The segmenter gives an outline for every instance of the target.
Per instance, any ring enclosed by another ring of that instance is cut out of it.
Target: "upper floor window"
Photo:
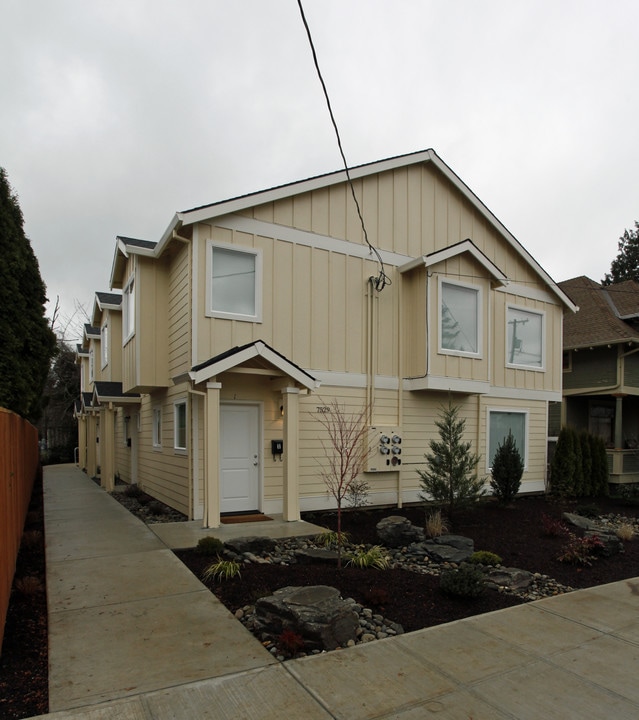
[[[455,282],[440,280],[440,300],[439,325],[440,351],[457,354],[462,354],[478,356],[481,352],[481,292],[480,288]]]
[[[105,321],[101,328],[101,367],[104,368],[108,363],[109,342],[108,335],[108,323],[109,322]]]
[[[488,450],[487,457],[489,470],[491,468],[494,457],[499,445],[503,443],[508,436],[509,432],[512,433],[516,446],[522,458],[525,468],[527,465],[527,434],[528,414],[526,411],[508,410],[489,410],[488,445]]]
[[[260,249],[244,248],[240,249],[236,246],[210,243],[207,254],[207,303],[206,314],[211,317],[216,317],[261,322],[262,304],[262,255]]]
[[[123,339],[125,343],[135,332],[135,279],[133,275],[127,283],[123,292]]]
[[[94,349],[90,347],[89,354],[89,381],[90,383],[94,382],[95,378],[95,370],[94,353]]]
[[[533,369],[544,369],[544,314],[509,306],[507,310],[507,356],[506,360],[508,365],[523,366]]]
[[[174,404],[174,449],[179,450],[187,450],[186,439],[186,401],[179,401]]]

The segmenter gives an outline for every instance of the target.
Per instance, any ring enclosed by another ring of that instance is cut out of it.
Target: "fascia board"
[[[415,259],[403,265],[399,268],[399,272],[402,274],[421,266],[428,268],[464,253],[469,253],[493,278],[497,282],[503,286],[507,285],[509,281],[506,275],[493,263],[473,244],[471,240],[467,239],[454,245],[421,257]]]
[[[347,176],[344,170],[335,172],[253,193],[230,200],[176,213],[176,216],[181,223],[186,225],[205,221],[223,215],[236,213],[259,204],[269,203],[289,197],[336,185],[347,181]],[[348,169],[350,176],[353,180],[394,169],[432,160],[437,156],[432,150],[427,150],[408,155],[400,156]],[[167,234],[171,228],[170,224]]]
[[[258,356],[262,357],[278,369],[309,390],[314,389],[320,385],[308,374],[284,360],[281,356],[273,352],[260,341],[241,351],[198,371],[189,373],[189,377],[196,384],[204,382]]]

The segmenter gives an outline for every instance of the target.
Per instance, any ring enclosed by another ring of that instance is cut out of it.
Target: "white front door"
[[[259,445],[259,407],[252,405],[238,405],[222,404],[220,408],[221,421],[220,426],[220,469],[221,513],[232,512],[254,511],[259,509],[259,486],[260,468]]]

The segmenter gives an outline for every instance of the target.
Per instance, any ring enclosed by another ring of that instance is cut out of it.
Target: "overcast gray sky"
[[[175,212],[341,168],[341,158],[295,0],[0,0],[0,161],[17,193],[50,299],[60,297],[63,315],[71,314],[76,300],[91,309],[95,291],[108,289],[116,234],[157,241]],[[618,238],[639,219],[636,173],[639,166],[639,52],[636,39],[639,3],[631,0],[304,0],[304,6],[350,166],[432,147],[557,281],[583,274],[600,281],[616,255]]]

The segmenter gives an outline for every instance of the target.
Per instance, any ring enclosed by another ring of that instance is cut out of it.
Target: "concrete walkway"
[[[282,717],[415,720],[423,717],[489,719],[639,718],[639,579],[585,590],[349,649],[279,664],[175,557],[159,537],[71,465],[45,468],[45,508],[49,610],[50,714],[52,720],[83,717],[89,720],[191,718],[276,720]]]

